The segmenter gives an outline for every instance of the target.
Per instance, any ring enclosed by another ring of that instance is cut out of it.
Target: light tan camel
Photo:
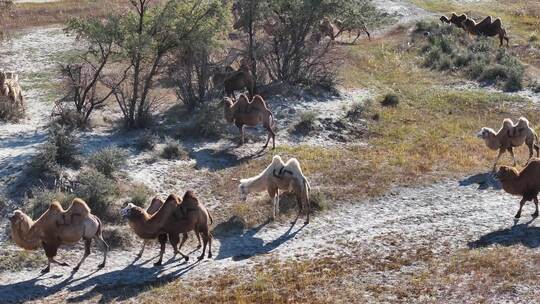
[[[241,135],[241,144],[244,145],[244,126],[249,126],[254,127],[261,123],[268,132],[267,140],[263,150],[267,147],[271,137],[273,141],[273,148],[275,148],[275,133],[273,129],[274,125],[274,115],[268,108],[263,98],[258,95],[254,96],[252,101],[250,102],[248,98],[245,94],[241,94],[237,102],[233,102],[230,98],[226,97],[223,102],[225,119],[230,123],[234,123],[239,128]]]
[[[302,212],[304,206],[307,207],[307,216],[305,224],[309,224],[311,209],[309,198],[310,189],[311,189],[309,182],[302,172],[298,159],[292,158],[284,164],[280,156],[275,155],[270,165],[259,174],[250,178],[240,180],[239,189],[240,200],[246,201],[248,193],[267,191],[273,203],[273,211],[272,215],[274,220],[279,212],[279,191],[290,192],[295,194],[299,209],[297,219]]]
[[[0,71],[0,96],[4,96],[8,97],[11,102],[24,109],[24,100],[21,88],[18,81],[18,76],[14,73],[10,72],[6,72]]]
[[[54,258],[60,245],[76,243],[82,239],[85,241],[85,251],[83,257],[72,271],[77,271],[81,265],[90,253],[90,248],[92,239],[98,241],[104,253],[103,257],[103,261],[97,268],[103,268],[106,262],[107,254],[109,247],[102,237],[102,224],[98,217],[90,213],[90,210],[85,202],[80,199],[76,198],[68,209],[64,210],[58,202],[53,202],[45,213],[35,222],[20,210],[16,210],[10,218],[12,231],[12,239],[17,245],[25,249],[32,250],[36,249],[41,246],[44,248],[48,260],[48,264],[46,268],[42,270],[42,274],[50,271],[50,265],[53,263],[63,266],[69,266],[64,262],[58,262]]]
[[[483,139],[487,147],[492,150],[499,150],[499,153],[493,167],[493,171],[495,171],[497,163],[502,155],[507,151],[512,155],[514,167],[516,165],[516,161],[513,148],[526,144],[529,149],[529,160],[534,155],[533,150],[536,151],[537,156],[539,156],[540,148],[538,144],[538,137],[535,131],[530,125],[528,120],[524,117],[520,117],[516,126],[511,119],[504,119],[501,127],[497,133],[492,128],[483,127],[476,136]]]

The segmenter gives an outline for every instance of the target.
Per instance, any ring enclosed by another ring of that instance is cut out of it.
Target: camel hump
[[[252,103],[251,101],[252,106],[256,107],[260,109],[268,109],[266,103],[263,98],[259,95],[255,95],[253,98]]]
[[[272,165],[283,165],[283,162],[281,157],[279,156],[281,155],[275,155],[272,160]]]
[[[58,201],[53,201],[50,205],[48,209],[48,211],[53,212],[64,212],[64,210],[61,205]]]
[[[186,202],[190,202],[197,201],[198,203],[198,200],[196,196],[193,191],[189,190],[184,194],[183,201]]]
[[[175,194],[170,194],[166,200],[165,203],[170,202],[171,202],[171,201],[176,203],[177,204],[181,203],[182,200]]]
[[[485,18],[477,24],[478,27],[482,27],[489,26],[492,24],[492,17],[490,16],[488,16]]]
[[[502,22],[500,18],[495,18],[497,19],[493,20],[492,24],[491,22],[492,27],[497,28],[502,28]]]
[[[75,198],[72,202],[71,205],[66,212],[70,212],[73,214],[78,214],[82,216],[88,216],[91,212],[91,211],[88,205],[83,200],[79,198]]]
[[[160,198],[156,196],[156,197],[153,198],[149,206],[146,211],[147,211],[147,213],[151,215],[155,213],[162,207],[164,203]]]

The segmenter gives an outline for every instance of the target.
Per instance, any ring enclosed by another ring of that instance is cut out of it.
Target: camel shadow
[[[280,236],[274,240],[266,243],[263,239],[255,236],[260,231],[271,221],[267,221],[251,229],[245,230],[236,227],[233,229],[226,229],[231,226],[227,222],[219,225],[215,228],[215,238],[219,239],[220,243],[219,252],[215,259],[220,260],[230,258],[234,261],[239,261],[247,259],[260,254],[267,254],[293,238],[307,225],[303,225],[299,228],[293,231],[296,221]],[[219,226],[226,225],[223,227]]]
[[[189,155],[190,158],[195,159],[196,163],[196,168],[200,170],[205,168],[211,171],[217,171],[237,166],[243,163],[248,161],[262,156],[264,151],[265,150],[261,150],[249,155],[243,156],[238,155],[232,150],[237,148],[237,146],[230,146],[223,150],[220,150],[208,148],[190,152]]]
[[[511,227],[491,232],[480,237],[478,240],[468,243],[468,247],[472,249],[486,247],[494,245],[510,246],[520,244],[529,248],[540,248],[540,227],[530,226],[530,224],[537,218],[533,218],[527,222],[520,224],[516,224]]]
[[[78,285],[67,287],[68,292],[77,292],[92,288],[82,294],[67,299],[67,302],[72,303],[87,302],[101,295],[101,297],[98,303],[108,303],[118,301],[124,301],[134,297],[151,287],[155,287],[163,285],[173,281],[187,273],[201,263],[197,261],[190,264],[186,262],[177,264],[178,268],[159,277],[158,276],[170,270],[171,268],[166,269],[159,267],[144,268],[139,265],[130,265],[124,268],[93,277]],[[170,259],[164,266],[172,262]]]
[[[476,184],[478,185],[478,190],[486,190],[490,189],[497,190],[501,190],[502,188],[500,181],[495,178],[494,174],[490,170],[490,172],[476,174],[469,177],[460,181],[459,184],[461,186],[468,186]]]

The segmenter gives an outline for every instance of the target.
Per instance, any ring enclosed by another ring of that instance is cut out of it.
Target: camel
[[[444,23],[449,23],[453,24],[459,28],[465,29],[464,28],[463,22],[468,18],[466,14],[459,15],[459,17],[456,13],[452,12],[451,15],[450,19],[449,19],[445,16],[444,15],[440,17],[440,20]]]
[[[509,194],[522,196],[519,209],[514,218],[520,218],[523,205],[528,201],[534,200],[535,206],[535,212],[531,215],[536,218],[539,214],[538,207],[538,194],[540,191],[540,159],[531,159],[525,167],[519,173],[517,169],[507,166],[501,166],[496,175],[502,185],[502,188]]]
[[[233,102],[230,98],[225,97],[223,102],[225,119],[230,123],[234,123],[239,129],[241,134],[241,145],[244,145],[244,125],[254,127],[260,123],[261,123],[268,132],[267,140],[263,150],[267,147],[271,137],[273,141],[273,149],[275,149],[275,133],[273,129],[275,122],[273,113],[268,108],[265,101],[261,96],[257,95],[254,96],[252,101],[250,102],[248,98],[245,94],[241,94],[237,102]]]
[[[4,96],[8,97],[11,102],[22,108],[24,103],[24,99],[23,97],[21,88],[18,81],[18,77],[15,73],[11,72],[6,72],[0,71],[0,96]]]
[[[336,27],[329,19],[325,17],[321,22],[319,25],[319,30],[320,34],[319,39],[326,37],[329,37],[332,41],[335,40],[336,34],[335,36],[336,31]]]
[[[505,40],[508,48],[509,44],[509,39],[507,35],[506,31],[502,25],[502,21],[498,18],[492,21],[492,17],[488,16],[479,23],[476,23],[472,18],[467,18],[463,23],[463,28],[468,32],[466,33],[479,36],[483,36],[492,37],[498,35],[500,42],[500,46],[503,46],[503,40]]]
[[[517,124],[515,126],[512,120],[508,118],[503,120],[503,124],[498,132],[495,132],[492,128],[483,127],[476,136],[484,140],[487,147],[492,150],[499,150],[499,153],[493,167],[494,172],[497,164],[497,163],[502,155],[507,151],[512,155],[514,167],[516,165],[516,161],[513,148],[526,144],[529,149],[529,159],[534,156],[533,149],[536,153],[539,157],[540,147],[538,144],[538,137],[535,131],[530,125],[528,120],[524,117],[520,117]]]
[[[344,32],[348,32],[349,37],[349,41],[351,37],[351,33],[356,29],[352,27],[346,26],[344,24],[342,20],[336,19],[335,18],[334,23],[338,30],[337,34],[334,36],[337,37],[342,33]],[[356,43],[362,32],[366,33],[367,36],[369,41],[371,40],[371,37],[369,32],[366,26],[362,25],[357,31],[355,39],[352,42],[352,44]]]
[[[254,97],[255,87],[255,81],[248,66],[242,64],[238,71],[230,73],[224,80],[223,83],[225,90],[226,96],[236,99],[235,95],[235,91],[245,89],[248,91],[250,97]]]
[[[154,214],[162,207],[164,203],[159,197],[156,197],[152,199],[152,200],[146,211],[149,215],[153,215]],[[140,257],[142,256],[146,246],[150,241],[149,239],[143,239],[143,245],[140,251],[137,256]],[[197,249],[201,248],[202,244],[201,245],[201,240],[199,234],[195,234],[198,240],[198,245]],[[185,233],[184,237],[187,241],[187,233]],[[130,224],[131,226],[131,222],[129,222]]]
[[[219,68],[215,69],[212,77],[212,81],[215,88],[220,88],[224,86],[224,81],[229,77],[236,71],[233,67],[229,65],[224,68]]]
[[[100,219],[91,213],[90,209],[83,200],[76,198],[72,202],[70,207],[65,211],[58,202],[53,202],[45,213],[44,213],[34,222],[28,215],[17,209],[10,218],[12,231],[12,239],[19,246],[28,250],[34,250],[41,246],[45,251],[48,261],[47,267],[42,270],[42,273],[48,273],[52,263],[62,266],[69,266],[67,263],[55,261],[55,256],[60,245],[76,243],[83,238],[85,242],[85,251],[83,257],[73,269],[74,273],[78,270],[90,253],[90,248],[92,239],[98,241],[104,253],[102,263],[98,265],[99,269],[103,268],[106,262],[107,254],[109,247],[103,238],[102,233],[102,225]]]
[[[297,218],[299,217],[304,205],[307,207],[307,216],[304,224],[309,224],[311,209],[309,199],[309,195],[311,188],[309,182],[302,172],[298,159],[292,158],[285,164],[279,155],[274,156],[270,165],[259,174],[250,178],[240,180],[239,191],[241,200],[246,201],[248,193],[267,191],[273,202],[273,211],[272,216],[274,220],[279,212],[279,190],[295,193],[299,209]]]
[[[161,247],[159,260],[153,265],[157,266],[161,265],[167,239],[167,235],[170,242],[174,249],[174,255],[180,254],[187,262],[190,258],[179,251],[187,238],[187,232],[194,230],[196,234],[201,234],[203,241],[203,253],[197,258],[200,260],[204,259],[207,245],[209,245],[208,259],[212,257],[211,248],[211,235],[209,231],[209,221],[211,225],[214,221],[206,208],[201,204],[191,191],[187,191],[183,199],[173,194],[170,195],[159,210],[154,215],[150,215],[143,209],[130,203],[126,208],[122,209],[122,215],[130,221],[130,226],[135,230],[137,235],[148,239],[158,237]],[[179,248],[177,248],[180,233],[185,234]]]

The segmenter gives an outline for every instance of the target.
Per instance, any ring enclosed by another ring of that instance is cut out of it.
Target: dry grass
[[[52,24],[64,23],[72,18],[79,17],[99,17],[104,16],[114,11],[120,11],[126,7],[127,1],[121,0],[67,0],[63,1],[48,3],[30,3],[16,4],[10,14],[4,18],[0,20],[3,29],[12,29],[36,26],[42,26]]]
[[[253,272],[248,273],[220,274],[208,279],[194,283],[175,282],[165,286],[156,288],[142,295],[141,303],[158,303],[182,299],[183,303],[343,303],[353,301],[360,303],[388,302],[397,303],[424,302],[429,303],[447,303],[480,302],[501,299],[533,299],[536,292],[534,288],[518,288],[538,285],[538,268],[540,261],[534,251],[523,247],[496,247],[487,249],[463,250],[449,256],[435,256],[428,248],[420,248],[407,253],[396,251],[386,255],[373,251],[359,250],[358,254],[353,256],[324,257],[308,261],[285,262],[271,261],[258,265]],[[413,266],[412,270],[403,271],[403,267]]]

